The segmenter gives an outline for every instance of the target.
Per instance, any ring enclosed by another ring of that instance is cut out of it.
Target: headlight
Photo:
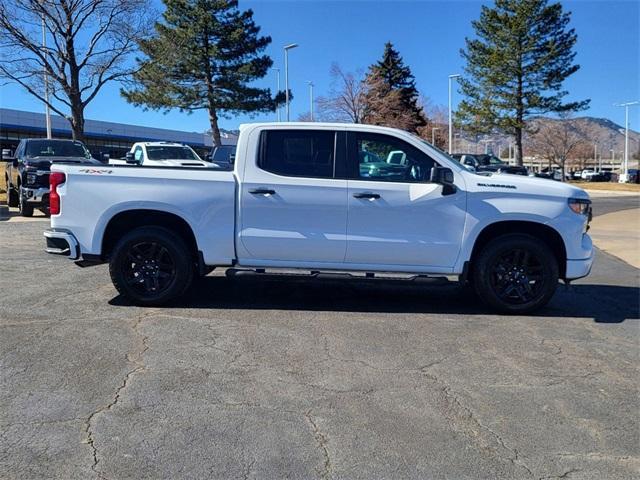
[[[32,185],[37,183],[37,174],[35,173],[27,173],[26,180],[27,185]]]
[[[569,198],[568,201],[569,208],[574,212],[578,214],[585,215],[590,215],[591,209],[591,200],[587,199]]]

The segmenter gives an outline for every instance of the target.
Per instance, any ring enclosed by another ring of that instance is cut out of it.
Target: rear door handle
[[[359,192],[361,193],[357,193],[353,194],[353,197],[359,199],[379,199],[380,195],[375,193]]]
[[[268,189],[258,188],[256,189],[250,189],[249,192],[251,194],[258,195],[262,194],[263,195],[274,195],[276,192],[272,189]]]

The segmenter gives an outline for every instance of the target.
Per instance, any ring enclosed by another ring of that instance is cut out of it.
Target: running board
[[[286,276],[309,277],[324,279],[354,279],[367,280],[374,279],[412,282],[431,285],[447,285],[453,283],[445,276],[431,276],[423,274],[415,275],[408,274],[404,276],[391,274],[376,274],[373,272],[363,272],[359,273],[345,272],[336,272],[312,270],[307,273],[303,270],[297,270],[283,269],[287,271],[277,269],[269,270],[263,268],[251,269],[228,268],[224,274],[228,277],[269,275],[272,276]]]

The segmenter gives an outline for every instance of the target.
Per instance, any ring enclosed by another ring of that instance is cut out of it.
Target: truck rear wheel
[[[547,245],[535,238],[527,235],[514,234],[499,237],[491,241],[479,254],[473,265],[473,285],[480,299],[489,306],[503,313],[516,314],[524,314],[532,312],[546,305],[552,297],[557,287],[559,274],[557,260]]]
[[[19,198],[19,202],[18,206],[20,215],[24,217],[32,217],[34,212],[34,207],[30,205],[27,201],[26,197],[20,193]]]
[[[181,237],[163,227],[149,226],[135,229],[124,236],[114,248],[109,264],[109,269],[112,281],[118,292],[139,306],[155,306],[164,304],[184,294],[190,285],[194,274],[194,264],[191,253]]]

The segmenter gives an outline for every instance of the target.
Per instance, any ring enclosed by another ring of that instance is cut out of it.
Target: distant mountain
[[[610,158],[612,149],[614,150],[616,158],[620,158],[624,148],[624,127],[608,119],[585,116],[563,120],[545,117],[533,117],[528,121],[535,126],[536,123],[550,123],[564,121],[571,122],[584,133],[587,142],[598,145],[598,154],[605,158]],[[500,134],[480,135],[479,136],[463,134],[457,141],[456,150],[460,152],[480,152],[485,150],[485,146],[497,154],[500,148],[503,157],[508,156],[509,143],[513,144],[513,138],[507,135]],[[640,133],[629,129],[629,155],[631,159],[640,149]],[[527,146],[525,137],[525,155],[527,155]]]

